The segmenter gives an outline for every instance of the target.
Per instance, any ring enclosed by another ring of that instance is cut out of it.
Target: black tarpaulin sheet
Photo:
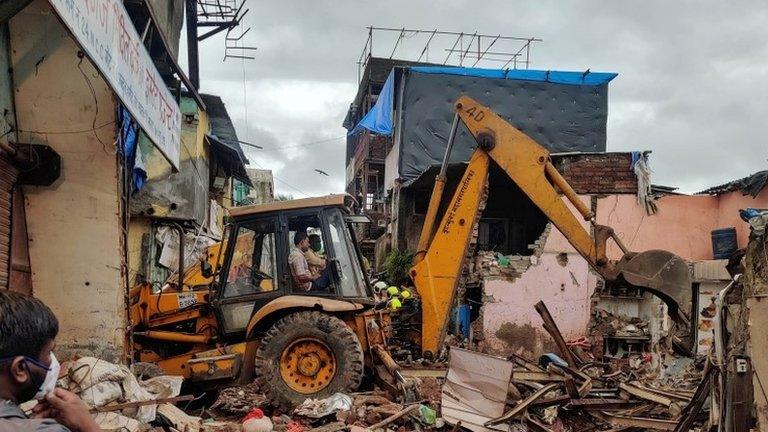
[[[399,160],[399,176],[407,186],[430,167],[441,164],[454,113],[453,103],[460,95],[465,94],[490,107],[498,114],[553,152],[603,152],[606,148],[606,133],[608,84],[590,85],[580,85],[443,74],[426,74],[409,70],[406,77],[402,108],[402,141]],[[476,145],[475,141],[463,124],[459,128],[450,161],[454,163],[467,162]]]

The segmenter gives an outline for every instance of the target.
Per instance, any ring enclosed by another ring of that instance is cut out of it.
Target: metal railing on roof
[[[457,66],[481,67],[486,66],[501,69],[529,68],[532,44],[543,40],[533,37],[516,37],[490,34],[443,31],[437,29],[429,30],[402,28],[390,28],[369,26],[367,39],[357,62],[359,82],[370,59],[375,56],[382,57],[392,59]],[[374,55],[374,38],[379,51]],[[437,60],[430,60],[430,54],[438,56]]]

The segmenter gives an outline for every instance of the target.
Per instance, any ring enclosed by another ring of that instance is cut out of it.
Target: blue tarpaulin
[[[394,71],[391,71],[383,86],[376,103],[352,130],[347,135],[353,135],[360,132],[363,127],[374,133],[382,135],[391,135],[393,131],[393,123],[392,119],[394,95]]]
[[[141,157],[138,150],[138,144],[139,126],[125,107],[120,107],[117,114],[120,125],[119,137],[120,145],[128,171],[132,173],[132,192],[136,192],[142,188],[146,182],[147,178],[147,174],[140,159]]]
[[[615,78],[618,74],[614,73],[596,72],[587,71],[583,72],[573,71],[553,71],[522,69],[492,69],[457,67],[435,67],[422,66],[418,67],[411,67],[410,71],[419,73],[432,74],[441,74],[482,77],[489,78],[534,81],[573,85],[600,85],[608,82]]]
[[[554,83],[558,84],[595,86],[604,84],[609,82],[619,74],[614,73],[600,72],[557,71],[510,69],[491,69],[460,67],[425,66],[409,67],[410,72],[429,74],[439,74],[514,80]],[[394,69],[389,75],[384,84],[376,103],[369,111],[347,135],[353,135],[365,129],[380,135],[391,135],[393,130],[394,74]]]

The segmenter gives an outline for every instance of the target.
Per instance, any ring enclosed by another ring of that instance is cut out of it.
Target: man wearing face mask
[[[310,248],[303,252],[306,259],[311,273],[314,274],[318,274],[326,268],[326,261],[323,255],[319,254],[322,249],[322,244],[320,236],[316,234],[310,234],[308,237],[310,244]]]
[[[52,350],[58,330],[58,320],[47,306],[33,297],[0,289],[0,432],[19,432],[23,431],[46,432],[93,432],[101,431],[89,413],[88,408],[75,394],[55,386],[59,373],[59,364]],[[33,408],[31,418],[20,409],[19,404],[35,399],[40,402]]]

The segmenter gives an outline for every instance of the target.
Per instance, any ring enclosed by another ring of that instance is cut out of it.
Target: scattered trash
[[[83,357],[67,364],[67,374],[59,380],[59,384],[78,395],[92,410],[97,424],[104,430],[138,431],[142,425],[155,421],[160,416],[166,416],[166,421],[184,423],[199,423],[199,419],[192,419],[188,416],[168,403],[182,400],[192,400],[191,396],[178,397],[181,390],[182,377],[170,376],[158,376],[140,382],[127,367],[91,357]]]
[[[437,413],[435,410],[426,405],[420,404],[419,407],[419,412],[418,419],[422,424],[427,425],[434,425],[436,421]]]
[[[271,432],[273,429],[273,424],[270,418],[265,416],[262,410],[258,408],[254,408],[243,418],[242,423],[243,432]]]
[[[324,399],[307,399],[298,407],[294,410],[294,414],[314,418],[321,418],[330,415],[339,411],[347,411],[351,409],[353,405],[353,399],[349,396],[342,393],[336,393]]]

